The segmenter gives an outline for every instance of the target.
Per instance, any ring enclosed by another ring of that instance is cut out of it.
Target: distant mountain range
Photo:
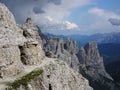
[[[67,39],[68,37],[72,38],[72,39],[77,41],[78,42],[78,46],[80,47],[85,45],[86,43],[90,41],[94,41],[98,43],[98,45],[100,53],[104,58],[104,63],[107,64],[114,61],[120,61],[120,32],[116,33],[112,33],[102,34],[96,34],[88,36],[86,35],[71,35],[67,36],[61,35],[54,35],[47,33],[45,34],[49,37],[56,37],[64,39]]]
[[[61,35],[54,35],[47,33],[46,32],[47,36],[52,37],[57,37],[65,39],[68,37],[72,38],[72,39],[77,41],[79,46],[79,47],[84,45],[88,42],[90,41],[94,41],[98,43],[99,44],[113,43],[117,43],[118,44],[119,43],[120,45],[120,32],[116,33],[110,33],[102,34],[98,34],[88,35],[90,36],[86,35],[71,35],[67,36]]]
[[[47,36],[52,37],[56,37],[60,38],[65,39],[68,37],[69,37],[77,41],[78,42],[78,46],[80,47],[85,45],[86,43],[90,41],[94,41],[98,43],[98,48],[100,52],[101,56],[103,56],[104,63],[106,70],[115,80],[115,81],[120,82],[120,77],[119,79],[120,72],[119,74],[120,70],[120,65],[119,67],[120,63],[120,31],[119,33],[115,33],[99,34],[95,34],[90,36],[84,35],[68,35],[70,36],[57,35],[47,34]]]
[[[106,43],[120,43],[120,33],[109,33],[107,34],[96,34],[89,36],[83,36],[75,35],[71,35],[70,37],[78,41],[79,44],[82,43],[84,44],[89,41],[94,41],[100,44],[103,43],[101,44]]]

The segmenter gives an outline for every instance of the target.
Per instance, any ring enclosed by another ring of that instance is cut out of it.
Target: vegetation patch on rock
[[[15,89],[15,90],[21,86],[22,85],[25,87],[27,87],[27,82],[28,82],[32,79],[38,76],[43,73],[43,70],[37,70],[33,71],[24,76],[17,80],[16,80],[13,82],[9,84],[9,88],[6,90],[10,90]]]

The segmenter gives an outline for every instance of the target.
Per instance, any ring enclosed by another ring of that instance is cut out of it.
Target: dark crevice
[[[50,75],[47,75],[47,78],[50,78]]]
[[[50,83],[49,86],[49,90],[52,90],[52,87]]]
[[[24,52],[24,46],[19,46],[20,54],[21,62],[25,65],[27,65],[26,61],[27,57],[25,53]]]

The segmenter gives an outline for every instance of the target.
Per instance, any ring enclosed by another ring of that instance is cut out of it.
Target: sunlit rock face
[[[37,27],[28,19],[25,25],[17,25],[13,16],[11,12],[2,4],[0,4],[0,10],[1,14],[0,25],[0,68],[1,72],[0,73],[2,78],[8,76],[15,75],[21,72],[23,68],[23,64],[27,65],[40,64],[42,60],[40,59],[44,57],[44,52],[43,54],[42,49],[40,43],[41,43],[41,39],[40,39]],[[19,27],[22,26],[22,28]]]
[[[39,35],[39,31],[36,25],[32,22],[31,18],[27,18],[26,22],[27,23],[23,25],[19,25],[19,26],[23,31],[23,35],[26,39],[26,41],[24,45],[19,47],[20,49],[21,55],[21,59],[23,63],[23,64],[28,65],[41,64],[42,60],[41,59],[45,56],[43,51],[41,45],[42,42],[40,37]]]
[[[13,25],[17,24],[16,23],[13,15],[12,14],[4,4],[0,3],[0,26],[13,27]]]
[[[0,22],[0,90],[48,90],[93,90],[89,85],[88,80],[86,79],[80,74],[72,69],[64,62],[59,59],[47,58],[44,53],[42,49],[42,41],[39,35],[39,30],[37,26],[32,22],[31,18],[29,18],[27,19],[25,24],[23,25],[17,25],[12,14],[11,13],[3,4],[0,4],[1,17]],[[60,50],[64,47],[64,43],[61,40],[56,42],[57,50],[56,55],[62,54],[60,53],[63,52],[67,53],[71,58],[71,54],[70,54],[66,51]],[[44,72],[39,75],[33,78],[28,78],[31,80],[28,80],[27,78],[27,82],[25,81],[27,77],[24,77],[24,75],[28,75],[30,76],[28,77],[33,77],[28,74],[35,70],[39,70],[38,69],[42,70]],[[21,78],[25,79],[22,81],[24,82],[20,82]],[[11,87],[9,83],[14,83]],[[24,83],[25,82],[27,83],[25,85],[24,85],[20,83]],[[63,60],[65,56],[67,59],[66,53],[63,58]],[[71,63],[74,65],[76,64]],[[12,88],[15,87],[17,88]]]
[[[4,77],[15,75],[22,71],[23,67],[23,65],[21,61],[19,46],[19,45],[23,45],[26,40],[23,36],[22,34],[22,30],[17,27],[16,24],[16,23],[12,14],[7,8],[7,7],[0,3],[0,77],[2,78],[6,78]]]
[[[40,69],[44,70],[43,71],[43,73],[39,76],[35,78],[29,82],[28,81],[27,89],[30,90],[94,90],[88,85],[88,81],[78,73],[70,68],[69,67],[67,64],[59,60],[51,59],[47,60],[47,63],[44,64]],[[26,90],[25,87],[26,86],[21,86],[21,87],[16,90]]]

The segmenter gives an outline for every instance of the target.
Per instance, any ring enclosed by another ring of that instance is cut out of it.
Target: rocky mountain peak
[[[0,3],[0,27],[5,26],[7,28],[8,27],[12,27],[10,26],[14,24],[15,26],[16,23],[13,15],[7,8],[4,4]]]
[[[88,42],[85,46],[86,49],[91,49],[96,48],[97,50],[97,46],[96,42],[92,41],[90,42]]]
[[[113,88],[116,90],[114,86],[116,84],[113,84],[112,80],[113,82],[113,80],[110,75],[106,72],[104,67],[103,58],[100,56],[97,45],[96,43],[92,41],[92,42],[87,43],[85,46],[80,48],[77,54],[78,59],[81,65],[81,67],[80,65],[82,71],[80,72],[83,73],[84,76],[89,79],[89,80],[92,84],[95,89],[97,88],[101,88],[101,87],[102,86],[105,84],[104,82],[106,82],[107,86],[108,87],[111,89],[109,90],[113,90]],[[100,86],[98,85],[97,87],[96,82],[97,84],[98,82],[101,86]],[[106,81],[109,80],[110,80],[110,82]],[[108,83],[110,84],[109,86],[108,84]],[[113,86],[111,86],[112,83]],[[92,79],[93,81],[90,80]]]
[[[68,63],[68,65],[72,67],[74,69],[78,71],[79,71],[78,68],[79,66],[79,62],[76,55],[75,56],[77,49],[77,43],[71,39],[64,40],[59,38],[51,38],[47,39],[43,39],[44,43],[43,41],[43,47],[45,52],[48,57],[58,58]]]
[[[84,47],[81,47],[77,55],[81,64],[83,64],[87,67],[85,68],[88,69],[89,73],[93,76],[99,72],[99,73],[108,78],[111,79],[111,77],[106,73],[103,62],[103,58],[100,56],[97,45],[95,42],[91,42],[87,43]],[[93,72],[94,72],[94,69],[96,73],[93,75],[91,74],[93,73],[90,73],[90,72]],[[101,77],[96,77],[96,79],[100,78]]]
[[[67,38],[65,42],[65,46],[64,44],[66,50],[72,54],[73,53],[77,53],[78,49],[78,47],[77,42],[71,39],[72,38]]]
[[[59,59],[45,57],[44,53],[41,46],[42,45],[42,41],[39,35],[39,28],[34,24],[32,22],[30,18],[28,18],[25,24],[21,25],[16,25],[13,15],[10,12],[3,4],[0,4],[0,10],[2,13],[1,18],[5,19],[2,21],[1,19],[0,24],[0,90],[78,90],[82,89],[83,90],[93,90],[89,85],[88,81],[80,74],[72,69],[64,62]],[[64,49],[64,41],[59,39],[52,39],[50,40],[51,44],[47,47],[51,46],[55,47],[56,52],[56,56],[61,54],[65,56],[64,53],[66,53],[69,55],[66,58],[69,56],[69,58],[71,58],[70,54],[66,51],[60,49]],[[7,27],[5,26],[8,25]]]
[[[26,21],[26,23],[31,24],[33,24],[32,18],[27,18]]]
[[[88,43],[84,46],[84,49],[88,58],[91,60],[87,60],[90,65],[90,62],[93,62],[95,64],[96,63],[96,64],[101,64],[102,63],[103,64],[103,60],[102,60],[102,57],[99,55],[99,51],[98,50],[97,44],[95,42],[90,42]],[[89,62],[89,61],[91,61]]]

